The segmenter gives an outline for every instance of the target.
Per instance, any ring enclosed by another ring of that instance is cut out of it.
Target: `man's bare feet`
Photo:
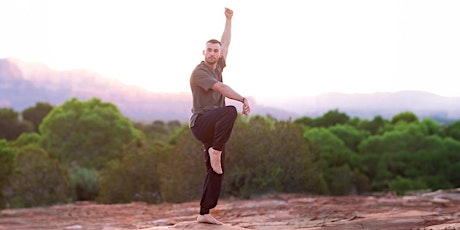
[[[214,149],[211,147],[210,149],[209,147],[208,154],[209,152],[211,166],[214,172],[215,172],[218,174],[222,174],[223,172],[221,165],[221,156],[222,152]]]
[[[204,214],[206,215],[199,215],[197,218],[197,222],[200,223],[214,224],[218,225],[222,225],[222,223],[214,218],[214,217],[209,214]]]

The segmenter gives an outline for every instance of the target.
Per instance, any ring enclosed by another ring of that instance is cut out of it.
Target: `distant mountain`
[[[370,119],[378,115],[388,119],[401,112],[408,111],[415,113],[420,118],[430,117],[440,121],[450,121],[460,119],[460,97],[445,97],[421,91],[399,91],[401,92],[390,93],[378,92],[380,93],[361,94],[329,93],[311,97],[298,98],[285,101],[283,104],[288,107],[291,107],[294,113],[315,117],[320,116],[332,109],[336,109],[340,111],[345,112],[350,116]]]
[[[178,120],[182,122],[187,122],[190,115],[191,105],[191,95],[189,92],[185,93],[155,93],[139,87],[127,85],[111,79],[103,77],[94,72],[86,70],[60,71],[53,70],[42,64],[26,63],[13,59],[0,59],[0,107],[9,107],[19,112],[27,108],[32,107],[38,102],[47,102],[53,105],[60,105],[64,102],[72,98],[77,98],[81,100],[86,100],[96,97],[104,101],[112,103],[116,105],[124,115],[134,121],[146,122],[150,122],[154,120]],[[262,115],[270,114],[281,119],[286,119],[293,116],[293,114],[279,109],[260,106],[255,105],[253,111]]]
[[[59,105],[72,98],[86,100],[96,97],[116,105],[124,115],[134,121],[149,122],[156,120],[178,120],[186,123],[190,115],[191,103],[191,96],[190,92],[178,93],[155,93],[139,87],[124,84],[120,82],[103,77],[96,73],[87,70],[57,71],[40,64],[26,63],[12,59],[0,59],[0,107],[10,107],[20,112],[29,107],[35,106],[36,102],[47,102],[53,105]],[[330,110],[336,109],[347,114],[352,117],[371,119],[378,115],[388,119],[397,114],[406,111],[411,111],[421,118],[430,117],[440,121],[451,121],[460,119],[460,97],[445,97],[421,91],[402,91],[394,93],[350,94],[338,93],[329,93],[316,96],[294,98],[271,103],[267,106],[258,105],[256,98],[251,98],[252,114],[269,115],[279,120],[293,119],[303,116],[318,117]],[[241,106],[229,99],[228,103]]]

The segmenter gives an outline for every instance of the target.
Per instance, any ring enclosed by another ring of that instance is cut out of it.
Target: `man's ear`
[[[202,54],[205,55],[205,50],[204,51],[203,49]]]

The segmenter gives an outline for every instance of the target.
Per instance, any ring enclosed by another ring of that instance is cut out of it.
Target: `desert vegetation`
[[[83,101],[74,98],[57,107],[42,102],[21,112],[8,108],[0,108],[0,208],[18,208],[42,206],[88,200],[106,204],[142,201],[149,203],[182,202],[199,199],[205,171],[202,146],[193,137],[185,122],[156,120],[149,124],[135,122],[122,115],[116,106],[96,98]],[[389,119],[377,116],[370,120],[351,117],[337,110],[331,110],[319,117],[303,117],[292,120],[278,120],[270,116],[253,115],[248,117],[240,116],[235,124],[234,131],[226,148],[225,178],[222,196],[245,198],[271,193],[299,193],[325,195],[343,195],[393,191],[402,195],[413,190],[434,190],[460,187],[460,121],[442,125],[431,118],[420,119],[411,111],[403,111]]]

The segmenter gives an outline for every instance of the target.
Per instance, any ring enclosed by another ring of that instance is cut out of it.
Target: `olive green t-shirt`
[[[198,64],[192,73],[190,79],[190,84],[193,100],[192,114],[190,118],[189,125],[190,128],[195,125],[195,121],[199,114],[202,114],[210,110],[221,107],[225,106],[225,98],[220,92],[212,90],[211,88],[215,83],[219,82],[223,82],[222,75],[223,70],[226,65],[225,59],[221,57],[217,63],[216,69],[214,70],[202,61],[200,64]]]

